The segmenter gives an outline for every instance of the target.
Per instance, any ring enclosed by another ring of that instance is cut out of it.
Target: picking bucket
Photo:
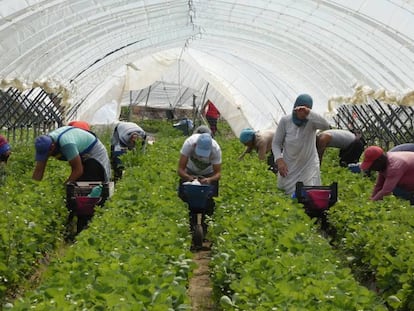
[[[94,213],[94,207],[98,204],[101,199],[101,197],[96,197],[96,198],[84,196],[79,196],[77,197],[76,198],[76,214],[82,216],[92,216]]]
[[[208,198],[210,197],[211,193],[211,186],[209,185],[198,185],[186,184],[188,185],[183,185],[184,189],[183,189],[185,194],[186,194],[188,202],[190,209],[204,209]]]
[[[329,201],[331,193],[331,192],[332,191],[328,190],[312,189],[314,190],[308,190],[306,191],[308,196],[311,200],[315,208],[320,209],[327,209],[329,206]]]

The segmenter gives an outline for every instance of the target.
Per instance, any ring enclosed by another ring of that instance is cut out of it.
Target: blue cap
[[[35,148],[36,150],[35,161],[44,161],[48,158],[50,147],[51,146],[53,141],[51,137],[47,135],[40,135],[42,136],[38,136],[35,140]]]
[[[1,146],[0,147],[0,154],[4,154],[5,153],[11,149],[10,145],[7,143],[6,143]]]
[[[239,138],[240,140],[243,144],[253,140],[254,136],[255,136],[255,132],[254,130],[250,128],[246,128],[241,131]]]
[[[200,134],[197,140],[196,145],[195,152],[198,156],[203,157],[209,157],[212,149],[212,139],[211,135],[207,133],[202,133],[204,134]]]

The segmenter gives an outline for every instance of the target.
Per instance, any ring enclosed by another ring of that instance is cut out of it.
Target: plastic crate
[[[112,197],[114,190],[114,182],[108,182],[106,183],[98,181],[79,181],[79,182],[68,184],[66,186],[66,204],[68,209],[75,212],[75,214],[80,215],[93,215],[95,205],[103,205],[107,198]],[[95,186],[103,185],[102,191],[100,197],[95,198],[87,196]]]
[[[333,182],[330,186],[306,186],[301,182],[296,182],[296,189],[295,193],[299,203],[303,204],[305,211],[310,217],[324,217],[325,210],[327,210],[337,202],[338,188],[337,182]]]

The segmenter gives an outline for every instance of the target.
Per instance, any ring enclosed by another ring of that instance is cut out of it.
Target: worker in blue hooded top
[[[321,185],[320,168],[319,158],[316,147],[316,134],[317,130],[326,130],[330,128],[328,121],[318,114],[312,111],[313,104],[313,100],[311,96],[307,94],[302,94],[297,97],[293,107],[292,113],[282,117],[279,123],[272,142],[272,149],[278,169],[278,175],[277,182],[278,188],[283,190],[288,194],[294,194],[297,182],[303,182],[304,185],[313,186]]]
[[[272,151],[272,143],[275,132],[275,129],[261,130],[256,131],[250,128],[244,128],[239,135],[239,139],[242,144],[246,146],[245,150],[243,152],[238,159],[242,160],[246,154],[249,154],[256,150],[259,160],[264,161],[267,154],[267,164],[269,165],[268,169],[277,174],[277,168],[274,159]]]

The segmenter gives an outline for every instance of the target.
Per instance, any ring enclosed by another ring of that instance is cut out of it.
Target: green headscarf
[[[305,106],[311,109],[312,109],[313,104],[313,100],[311,96],[307,94],[302,94],[298,96],[294,104],[294,107],[292,108],[295,108],[299,106]],[[297,118],[296,112],[294,109],[292,112],[292,119],[293,123],[299,127],[304,125],[306,124],[308,120],[306,119],[301,119]]]

